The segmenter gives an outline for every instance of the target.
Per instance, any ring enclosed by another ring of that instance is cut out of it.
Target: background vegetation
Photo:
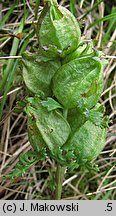
[[[63,183],[63,188],[62,199],[78,199],[87,200],[116,199],[116,124],[115,120],[116,108],[116,90],[116,78],[115,69],[116,64],[115,60],[116,48],[116,1],[104,0],[61,0],[59,3],[69,9],[76,17],[80,25],[82,33],[82,38],[85,40],[89,40],[93,39],[96,49],[101,50],[105,53],[105,57],[109,62],[104,71],[104,90],[102,94],[100,102],[105,106],[106,112],[105,114],[109,115],[110,121],[105,148],[95,162],[99,169],[90,171],[78,169],[70,173],[66,173]],[[24,0],[4,1],[0,0],[0,173],[1,177],[7,174],[14,169],[19,159],[18,158],[21,152],[26,152],[32,148],[28,140],[26,125],[26,117],[20,108],[19,101],[23,101],[25,97],[28,93],[23,83],[20,69],[18,66],[23,51],[26,50],[33,52],[37,49],[37,41],[33,30],[35,23],[45,2],[37,0]],[[55,162],[48,158],[45,162],[41,162],[35,165],[22,176],[13,181],[0,179],[0,199],[49,199],[53,196],[54,184]]]

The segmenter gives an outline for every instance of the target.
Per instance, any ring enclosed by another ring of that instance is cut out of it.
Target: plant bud
[[[53,1],[48,0],[41,14],[36,28],[36,32],[38,37],[40,48],[41,48],[43,53],[47,56],[51,56],[55,58],[57,56],[64,57],[68,54],[74,51],[77,47],[80,41],[81,32],[78,23],[73,15],[70,11],[63,7],[58,5],[56,1],[52,0]]]

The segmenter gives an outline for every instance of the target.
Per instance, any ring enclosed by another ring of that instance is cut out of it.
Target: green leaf
[[[56,59],[55,61],[48,60],[45,58],[41,56],[41,62],[39,59],[38,61],[39,57],[38,55],[29,56],[28,54],[23,54],[23,78],[25,83],[27,87],[32,93],[37,94],[41,97],[43,97],[50,96],[51,94],[51,87],[50,89],[51,84],[51,80],[53,76],[57,70],[60,66],[60,64],[59,60]]]
[[[61,66],[54,76],[53,79],[53,92],[55,96],[62,105],[66,108],[74,108],[78,106],[82,109],[83,109],[83,107],[89,108],[89,109],[96,105],[99,99],[102,92],[103,86],[103,81],[102,72],[103,68],[102,63],[99,59],[98,57],[83,57],[78,59],[78,58],[73,60],[68,63]]]
[[[103,117],[104,107],[99,104],[97,104],[94,109],[88,110],[86,107],[83,111],[77,108],[71,109],[69,109],[67,119],[69,123],[71,128],[71,132],[68,141],[63,146],[63,150],[65,151],[64,156],[65,154],[65,162],[61,161],[60,163],[62,163],[66,164],[66,161],[71,164],[73,164],[73,166],[66,165],[70,168],[75,167],[76,163],[77,164],[82,167],[84,163],[85,165],[85,160],[87,166],[87,161],[90,163],[92,159],[93,159],[98,156],[100,152],[100,148],[99,146],[101,143],[101,148],[103,143],[101,139],[100,142],[102,142],[97,144],[97,140],[98,139],[93,136],[100,137],[97,133],[101,133],[101,137],[102,135],[102,131],[104,135],[104,142],[105,144],[105,139],[106,129],[104,129],[108,127],[108,119],[104,118]],[[98,145],[98,151],[96,151],[96,145]],[[81,155],[81,144],[83,151]],[[90,147],[90,151],[88,150],[86,146]],[[92,147],[95,151],[91,150]],[[93,152],[93,155],[90,153]],[[89,129],[89,125],[91,126]],[[93,124],[93,128],[92,130],[92,126]],[[94,137],[93,139],[92,141],[92,137]],[[94,134],[95,132],[96,131],[96,134]],[[90,141],[91,145],[89,143]],[[89,131],[90,128],[90,133]]]
[[[69,109],[67,119],[70,125],[71,129],[70,138],[75,132],[76,130],[77,132],[77,128],[78,129],[84,124],[87,119],[85,113],[81,112],[80,111],[78,108],[72,108],[74,109]]]
[[[43,50],[44,55],[49,56],[53,56],[54,58],[59,55],[59,56],[63,57],[70,53],[77,48],[78,45],[80,41],[80,36],[81,34],[79,26],[75,18],[72,13],[65,8],[61,6],[58,6],[56,2],[52,1],[49,1],[44,8],[41,14],[37,24],[36,31],[41,49]]]
[[[80,162],[85,160],[90,161],[91,161],[97,157],[99,155],[105,144],[106,133],[106,129],[103,129],[97,126],[90,121],[88,120],[78,129],[77,130],[67,143],[66,146],[66,147],[71,146],[73,146],[73,149],[75,149],[75,153],[77,157]]]
[[[109,120],[108,116],[103,117],[105,110],[105,108],[100,104],[98,102],[94,108],[90,110],[86,109],[83,113],[85,116],[87,120],[89,120],[97,126],[101,127],[102,128],[108,128],[109,126]]]
[[[49,150],[53,153],[56,148],[56,151],[58,147],[63,145],[66,141],[67,140],[70,133],[70,127],[68,123],[64,118],[62,114],[58,111],[57,110],[49,111],[45,108],[42,106],[41,102],[38,97],[34,97],[36,98],[31,98],[31,102],[30,105],[27,106],[26,111],[29,120],[31,117],[31,122],[32,128],[33,136],[32,138],[32,133],[30,134],[29,135],[30,139],[30,143],[32,141],[34,145],[46,146]],[[34,138],[34,133],[36,137]],[[32,123],[33,121],[33,125]],[[33,127],[34,125],[34,129]]]
[[[30,168],[39,161],[41,160],[45,160],[45,155],[46,157],[45,151],[41,149],[41,153],[36,154],[38,153],[31,151],[30,151],[20,155],[19,160],[19,161],[16,166],[14,170],[9,174],[3,177],[5,179],[9,178],[12,179],[16,178],[22,175],[23,174]],[[31,156],[31,160],[30,158]]]
[[[46,107],[48,111],[50,111],[54,110],[58,108],[62,108],[61,109],[63,108],[58,102],[51,98],[47,98],[47,100],[46,101],[42,101],[41,103],[43,107]]]
[[[93,42],[91,41],[87,43],[83,42],[81,42],[75,51],[66,56],[67,57],[63,60],[63,64],[67,63],[72,60],[77,59],[75,58],[82,57],[88,55],[90,55],[91,53],[92,57],[94,53],[93,48]]]
[[[104,127],[102,128],[106,127],[107,129],[108,125],[108,119],[107,118],[105,119],[103,118],[103,114],[99,112],[98,112],[95,110],[89,110],[85,112],[85,115],[87,118],[88,119],[96,125],[102,127],[100,128]]]
[[[39,131],[37,126],[36,124],[36,120],[34,115],[31,111],[31,116],[29,113],[29,109],[27,108],[26,110],[28,118],[27,117],[27,122],[28,136],[30,143],[35,151],[38,152],[42,149],[40,148],[45,148],[46,146],[46,144],[41,135],[40,131]]]
[[[102,104],[98,103],[97,103],[95,107],[92,109],[98,112],[101,112],[103,115],[105,111],[105,108]]]
[[[24,109],[26,105],[26,101],[18,101],[17,100],[16,105],[13,109],[12,111],[17,113],[21,113]]]

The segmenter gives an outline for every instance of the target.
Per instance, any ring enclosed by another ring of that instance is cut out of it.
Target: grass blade
[[[105,33],[103,38],[103,42],[108,43],[109,40],[113,31],[115,31],[116,21],[116,19],[114,18],[112,19],[110,19],[108,23],[107,31]],[[116,12],[116,7],[112,7],[111,14]]]
[[[70,0],[70,11],[74,14],[72,15],[76,16],[76,0]]]
[[[99,0],[98,2],[94,4],[94,6],[87,11],[80,19],[81,21],[83,19],[91,12],[102,2],[103,2],[103,0]]]
[[[81,0],[80,3],[80,8],[82,8],[84,1],[85,0]]]
[[[11,72],[11,69],[14,63],[14,60],[13,59],[9,59],[6,69],[4,73],[4,76],[1,83],[0,84],[0,92],[3,90],[5,83],[7,79],[7,77],[9,73],[10,70]],[[11,51],[10,54],[11,56],[15,56],[17,52],[19,43],[19,39],[18,38],[14,38]],[[17,33],[21,32],[23,28],[22,23],[19,28]]]
[[[100,24],[99,23],[113,18],[116,18],[116,13],[112,13],[112,14],[106,16],[102,18],[97,20],[90,25],[89,25],[88,29],[96,25],[96,24]]]
[[[17,3],[17,0],[16,3],[13,5],[11,7],[5,15],[1,22],[0,23],[0,29],[2,29],[2,27],[8,19],[9,17],[12,13]]]
[[[2,114],[4,106],[7,96],[7,94],[10,88],[11,84],[13,80],[13,76],[18,62],[18,59],[14,60],[15,59],[9,59],[7,66],[5,70],[3,78],[0,84],[0,92],[2,91],[5,86],[5,89],[3,97],[1,101],[0,108],[0,119],[2,116]],[[19,46],[19,42],[20,42],[18,38],[14,38],[11,51],[10,54],[10,56],[15,56],[17,52]],[[18,33],[22,32],[22,30],[23,30],[26,17],[27,13],[26,15],[26,7],[25,0],[23,0],[24,4],[24,17],[21,23],[17,32]],[[19,56],[20,54],[22,52],[19,52]]]
[[[15,74],[16,67],[18,63],[19,59],[16,59],[13,63],[13,65],[11,69],[11,71],[8,77],[8,82],[6,84],[4,94],[1,102],[0,109],[0,119],[1,119],[4,106],[7,96],[7,94],[10,88],[14,77],[14,72]],[[32,31],[28,36],[26,40],[24,42],[24,44],[23,44],[21,49],[18,55],[20,56],[25,49],[29,43],[29,39],[32,38],[34,31]]]
[[[38,15],[38,11],[40,3],[40,0],[36,0],[35,11],[35,21],[37,19]]]

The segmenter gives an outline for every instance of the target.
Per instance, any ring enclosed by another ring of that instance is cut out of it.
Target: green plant
[[[29,92],[30,97],[25,100],[26,104],[25,111],[27,115],[27,120],[28,134],[30,142],[33,147],[34,152],[28,152],[20,157],[20,161],[16,168],[8,177],[14,178],[25,172],[30,167],[37,162],[43,160],[47,157],[50,157],[55,160],[57,165],[56,174],[56,186],[55,199],[60,199],[62,190],[62,182],[64,174],[66,168],[71,170],[82,166],[93,169],[93,160],[97,157],[104,146],[107,128],[108,126],[106,117],[103,117],[104,111],[103,107],[98,102],[103,89],[103,77],[102,77],[104,62],[100,57],[101,53],[94,51],[92,43],[86,43],[80,39],[81,33],[78,23],[72,14],[66,9],[58,5],[56,0],[48,0],[39,18],[35,31],[37,35],[39,47],[37,53],[24,53],[22,63],[23,78],[26,86]]]

